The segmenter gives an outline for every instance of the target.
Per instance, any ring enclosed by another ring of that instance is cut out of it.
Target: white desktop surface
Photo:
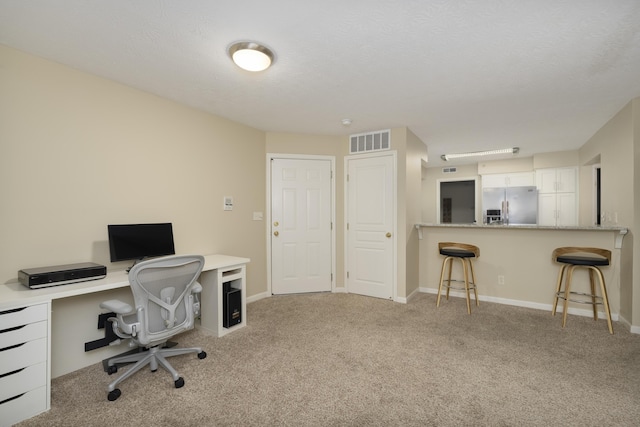
[[[18,306],[50,301],[58,299],[116,289],[129,286],[128,275],[125,270],[108,272],[106,278],[37,289],[30,289],[16,281],[0,285],[0,312]],[[208,271],[231,266],[250,263],[250,258],[244,258],[218,254],[205,255],[205,265],[202,271]]]

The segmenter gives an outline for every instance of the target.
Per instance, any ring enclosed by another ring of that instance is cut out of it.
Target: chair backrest
[[[133,295],[140,328],[134,340],[142,345],[156,345],[187,329],[192,329],[194,322],[194,311],[193,307],[194,299],[192,291],[204,266],[204,257],[199,255],[175,255],[143,261],[133,266],[129,273],[129,280]]]

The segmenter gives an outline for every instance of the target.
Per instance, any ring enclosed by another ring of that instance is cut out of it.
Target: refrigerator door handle
[[[509,202],[508,200],[504,202],[505,206],[504,212],[505,210],[504,224],[508,225],[509,223]]]

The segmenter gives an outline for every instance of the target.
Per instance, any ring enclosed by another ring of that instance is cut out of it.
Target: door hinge
[[[347,270],[346,276],[347,274],[347,279],[349,279],[349,273]]]
[[[333,224],[331,221],[330,226],[330,230],[333,230]]]
[[[332,283],[333,281],[333,273],[330,274],[331,280]]]
[[[346,226],[347,231],[349,231],[349,223],[347,223]]]

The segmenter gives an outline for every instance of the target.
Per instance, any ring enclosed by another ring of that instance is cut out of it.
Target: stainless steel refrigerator
[[[538,199],[537,188],[534,186],[524,186],[520,187],[506,187],[484,188],[482,201],[484,222],[488,224],[495,223],[513,225],[520,225],[537,224],[537,209]]]

